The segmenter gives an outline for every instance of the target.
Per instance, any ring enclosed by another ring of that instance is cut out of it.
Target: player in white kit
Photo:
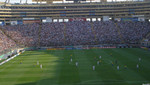
[[[93,66],[93,70],[95,70],[95,66]]]
[[[141,58],[139,58],[139,61],[141,61]]]
[[[117,67],[117,70],[119,70],[119,64]]]
[[[40,68],[42,69],[42,64],[40,64]]]
[[[70,61],[72,62],[72,57]]]
[[[39,65],[39,61],[37,61],[37,65]]]
[[[139,69],[139,65],[137,64],[136,68],[137,66],[137,69]]]
[[[99,61],[97,61],[97,65],[99,65]]]
[[[101,56],[99,56],[99,59],[101,59]]]
[[[76,62],[76,66],[78,66],[78,62]]]

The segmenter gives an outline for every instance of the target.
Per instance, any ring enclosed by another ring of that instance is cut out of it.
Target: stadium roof
[[[20,3],[21,2],[21,3],[26,3],[26,1],[27,1],[27,3],[37,3],[35,1],[39,1],[40,2],[40,1],[44,1],[45,2],[45,1],[67,1],[67,0],[7,0],[7,3],[8,3],[8,1],[9,1],[9,3]],[[118,2],[118,1],[144,1],[144,0],[107,0],[107,2],[116,2],[116,1]],[[5,2],[6,0],[2,0],[0,1],[0,4],[1,2]],[[100,0],[95,0],[95,1],[100,1]],[[149,1],[149,0],[145,0],[145,1]],[[101,1],[103,1],[101,0]]]

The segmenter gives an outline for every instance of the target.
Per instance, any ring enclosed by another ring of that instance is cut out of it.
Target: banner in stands
[[[17,25],[17,21],[11,21],[11,25]]]
[[[109,16],[103,16],[103,21],[109,21]]]
[[[145,18],[143,17],[138,17],[138,21],[145,21]]]
[[[34,18],[23,18],[23,20],[34,20]]]
[[[121,21],[121,18],[115,18],[115,21]]]
[[[3,26],[5,23],[2,21],[0,21],[0,25]]]
[[[24,19],[23,24],[27,24],[36,23],[40,23],[40,20],[25,20]]]
[[[46,18],[46,22],[52,22],[52,18],[48,17]]]
[[[138,21],[138,18],[136,17],[132,18],[121,18],[121,21]]]
[[[17,24],[22,25],[23,23],[23,21],[22,20],[18,20],[17,23]]]
[[[86,21],[86,18],[70,18],[69,21]]]

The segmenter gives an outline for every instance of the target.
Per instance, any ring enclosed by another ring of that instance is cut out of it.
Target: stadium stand
[[[147,33],[145,38],[149,40],[150,42],[150,32]]]
[[[114,23],[113,21],[109,21],[105,22],[94,22],[94,29],[96,30],[96,34],[98,39],[98,42],[101,44],[107,43],[108,44],[112,43],[113,44],[121,43],[121,38],[120,40],[119,35],[117,29],[117,28]]]
[[[42,23],[41,35],[40,40],[41,38],[40,42],[41,46],[48,46],[52,45],[53,46],[60,45],[64,45],[64,33],[63,35],[64,29],[64,24],[62,23],[44,23],[43,25]]]
[[[0,30],[0,52],[1,52],[9,48],[16,46],[16,43],[9,38]]]
[[[21,45],[28,46],[37,46],[38,38],[38,26],[39,28],[38,24],[34,23],[32,24],[21,25],[11,26],[5,26],[3,30],[4,30],[7,35],[12,36],[10,37]]]
[[[41,29],[39,32],[40,26],[38,23],[36,23],[23,25],[7,26],[3,26],[2,28],[5,32],[8,35],[12,37],[12,39],[20,43],[18,44],[30,47],[38,46],[39,44],[37,43],[40,43],[40,46],[62,46],[67,45],[65,46],[72,45],[87,45],[106,44],[117,44],[122,43],[122,40],[124,40],[124,43],[128,44],[133,43],[139,43],[146,35],[149,32],[150,28],[150,23],[146,22],[123,22],[105,21],[107,22],[99,21],[94,22],[82,21],[73,21],[75,22],[71,22],[59,23],[61,22],[43,23],[41,25]],[[116,22],[120,28],[120,30],[118,33],[118,29],[115,24]],[[123,39],[119,36],[120,34],[121,33]],[[39,34],[40,32],[40,36],[39,38]],[[95,32],[92,31],[94,30]]]
[[[146,36],[146,40],[147,38],[149,42],[150,40],[150,34]]]
[[[105,84],[116,85],[114,84],[123,85],[150,85],[150,72],[150,61],[150,52],[147,50],[150,50],[150,0],[34,0],[30,3],[26,3],[32,0],[18,0],[19,2],[16,0],[11,0],[16,2],[11,4],[10,0],[2,0],[6,2],[0,2],[0,74],[1,78],[0,81],[0,85],[100,85]],[[58,1],[60,3],[53,3]],[[7,62],[8,64],[2,65]]]
[[[123,41],[124,39],[125,43],[130,43],[128,42],[132,43],[130,42],[134,43],[137,43],[141,41],[139,40],[141,40],[145,37],[148,32],[150,32],[150,26],[149,28],[150,24],[150,23],[144,22],[120,22],[118,23],[121,29],[120,28],[121,32],[122,36],[123,34]]]
[[[138,44],[147,39],[149,39],[150,27],[149,28],[150,11],[149,13],[150,4],[148,0],[140,1],[134,1],[112,2],[107,2],[107,0],[100,0],[100,2],[96,2],[72,3],[50,3],[48,2],[44,4],[38,2],[38,0],[32,0],[38,3],[36,4],[21,3],[16,3],[12,4],[7,1],[0,4],[0,15],[1,35],[0,49],[3,50],[15,46],[15,45],[25,47],[37,47],[60,46],[66,46],[85,45],[89,45],[112,44]],[[7,42],[6,44],[3,42]]]

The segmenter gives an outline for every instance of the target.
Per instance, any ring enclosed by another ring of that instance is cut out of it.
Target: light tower
[[[150,1],[148,0],[143,0],[146,1]]]
[[[107,0],[101,0],[101,2],[107,2]]]

